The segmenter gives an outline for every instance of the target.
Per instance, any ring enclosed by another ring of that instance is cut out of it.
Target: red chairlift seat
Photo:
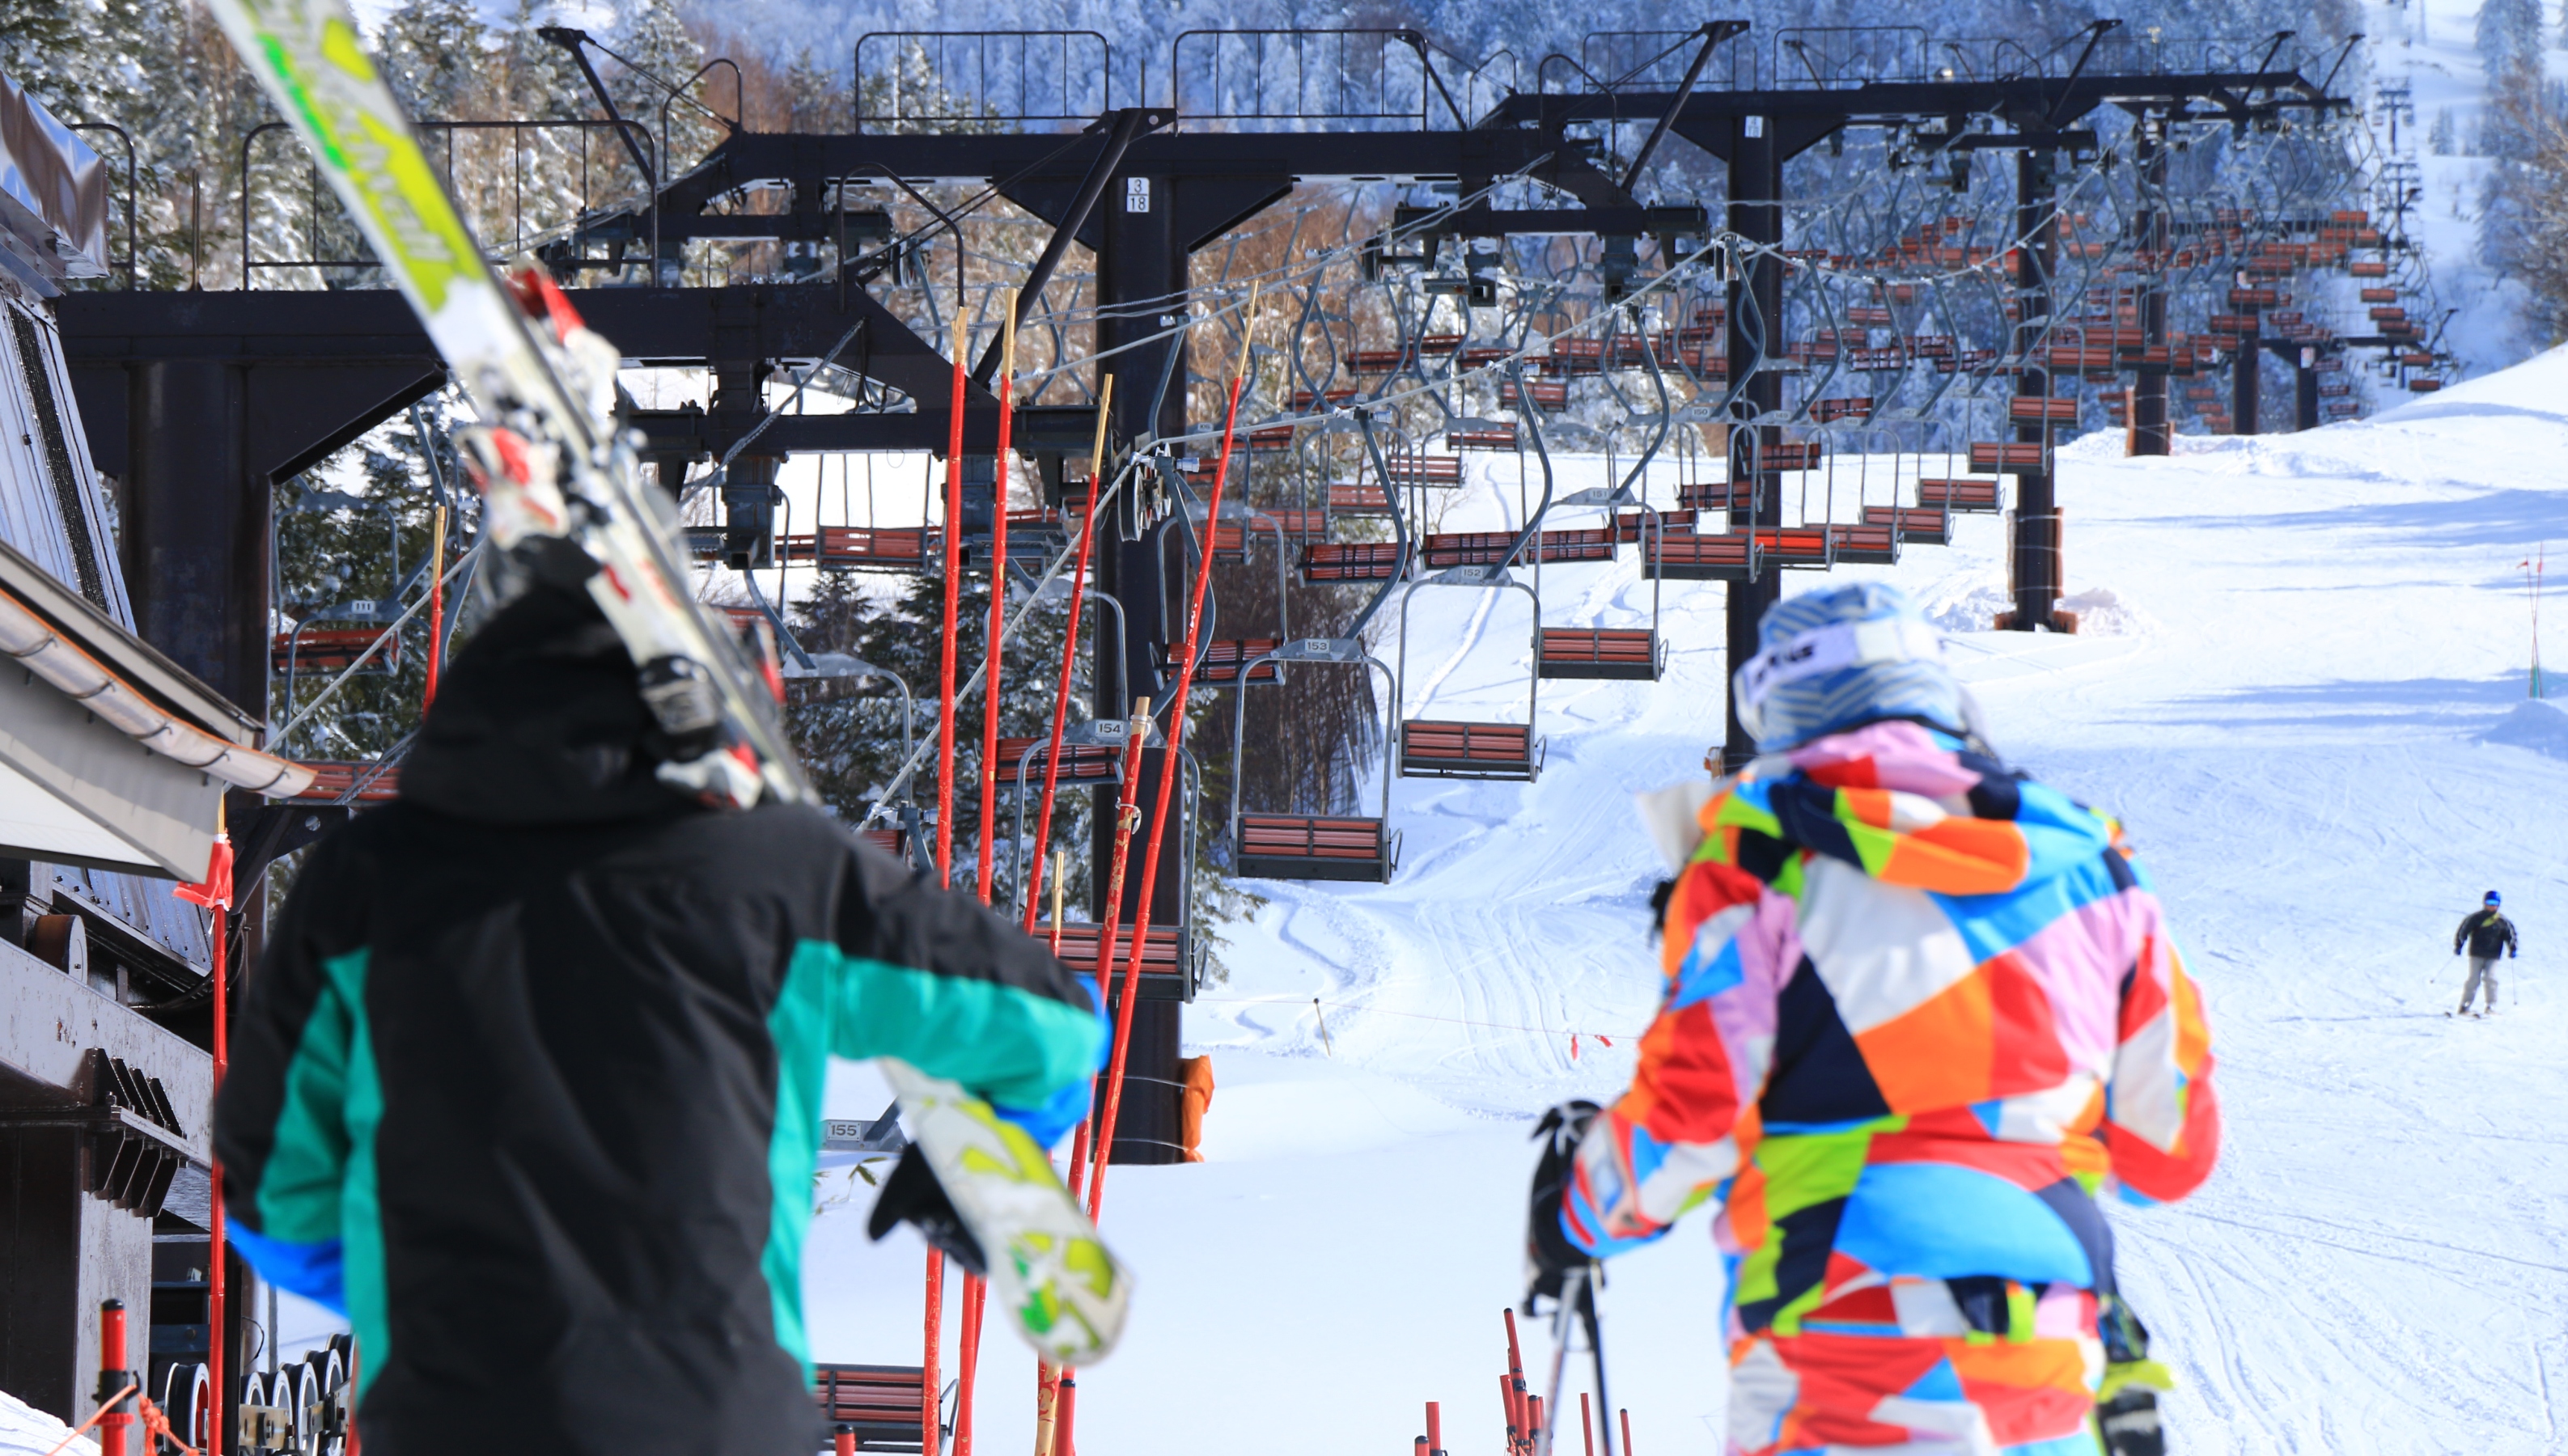
[[[1328,487],[1328,513],[1335,515],[1389,515],[1392,508],[1388,495],[1381,485],[1368,482],[1333,482]]]
[[[1825,569],[1833,563],[1836,543],[1831,526],[1806,525],[1796,527],[1761,528],[1755,531],[1758,553],[1766,564],[1783,567]]]
[[[1943,506],[1864,506],[1861,519],[1865,525],[1889,527],[1903,542],[1946,545],[1950,542],[1952,512]]]
[[[1288,538],[1322,537],[1328,533],[1330,514],[1326,507],[1288,507],[1260,506],[1255,508],[1258,521],[1251,523],[1259,532],[1279,528]],[[1275,523],[1273,529],[1262,523],[1270,520]]]
[[[2076,399],[2033,396],[2015,396],[2008,401],[2008,418],[2015,424],[2052,424],[2075,426],[2079,417],[2079,403]]]
[[[1396,867],[1400,839],[1380,818],[1244,813],[1240,817],[1240,841],[1234,863],[1235,874],[1253,878],[1387,883]]]
[[[2044,366],[2054,371],[2084,374],[2110,374],[2117,370],[2117,351],[2113,346],[2097,345],[2054,344],[2043,351]]]
[[[1956,512],[1995,512],[2001,509],[1999,480],[1967,477],[1929,477],[1918,480],[1921,505],[1941,507]]]
[[[1551,380],[1536,380],[1525,384],[1525,393],[1529,394],[1534,406],[1548,410],[1564,409],[1568,402],[1568,387],[1565,381]],[[1507,408],[1521,408],[1520,402],[1523,396],[1519,394],[1515,380],[1508,379],[1500,382],[1497,394],[1498,405]]]
[[[860,569],[923,571],[930,568],[931,531],[923,527],[824,526],[812,533],[780,536],[777,549],[788,564],[807,563],[827,572]]]
[[[359,672],[360,677],[390,676],[397,667],[401,646],[399,632],[391,627],[364,626],[337,628],[313,628],[277,633],[272,642],[272,669],[277,673],[334,674],[344,672],[380,640],[389,638]]]
[[[2385,260],[2356,260],[2348,263],[2348,272],[2352,277],[2377,279],[2389,277],[2389,263]]]
[[[908,856],[905,830],[895,828],[864,828],[856,831],[859,840],[904,863]]]
[[[1560,628],[1542,628],[1537,661],[1537,674],[1546,679],[1657,681],[1665,672],[1666,648],[1652,629]]]
[[[2389,287],[2367,287],[2359,290],[2359,302],[2367,305],[2397,303],[2399,296],[2398,289]]]
[[[1811,420],[1821,424],[1828,424],[1849,419],[1856,419],[1869,415],[1873,407],[1873,398],[1868,397],[1833,397],[1814,401],[1811,408]]]
[[[1316,407],[1342,405],[1355,399],[1359,392],[1350,386],[1318,393],[1305,389],[1295,391],[1290,398],[1290,408],[1297,413],[1313,413]]]
[[[1834,561],[1856,564],[1896,565],[1898,555],[1899,533],[1893,526],[1866,521],[1859,523],[1833,523],[1824,527],[1829,537],[1828,548]]]
[[[1178,926],[1152,924],[1143,940],[1139,984],[1140,1001],[1192,1001],[1194,992],[1193,951],[1188,934]],[[1087,972],[1095,967],[1105,927],[1093,922],[1064,922],[1058,958],[1076,971]],[[1109,952],[1110,970],[1118,985],[1132,944],[1132,928],[1128,921],[1118,924]],[[1032,934],[1049,944],[1053,928],[1050,920],[1038,921]]]
[[[1709,480],[1681,484],[1678,495],[1681,505],[1688,508],[1724,511],[1741,511],[1753,509],[1756,481],[1752,477],[1738,480]]]
[[[1824,449],[1822,441],[1813,440],[1783,441],[1759,449],[1750,457],[1754,468],[1764,471],[1790,471],[1815,469],[1821,465]]]
[[[1538,776],[1543,756],[1543,740],[1535,737],[1528,725],[1418,720],[1401,725],[1399,770],[1403,777],[1437,777],[1532,781]]]
[[[1295,430],[1292,425],[1281,425],[1250,430],[1247,435],[1247,448],[1252,451],[1279,451],[1291,448]]]
[[[1448,447],[1455,449],[1481,449],[1506,451],[1518,448],[1518,435],[1514,425],[1506,424],[1496,428],[1450,431],[1445,437]]]
[[[1652,535],[1696,531],[1701,513],[1693,507],[1652,512],[1637,510],[1617,513],[1612,527],[1617,541],[1624,543],[1637,543],[1643,541],[1645,529]],[[1656,518],[1655,526],[1650,523],[1653,513]]]
[[[1438,487],[1458,486],[1462,480],[1461,461],[1458,455],[1437,455],[1417,453],[1404,453],[1389,456],[1387,479],[1393,485]]]
[[[1670,532],[1644,547],[1644,576],[1660,580],[1745,581],[1751,579],[1753,567],[1753,538],[1745,533],[1714,533]]]
[[[1420,547],[1422,564],[1432,569],[1471,565],[1495,565],[1503,561],[1517,534],[1511,531],[1434,533],[1424,537]],[[1544,532],[1528,543],[1519,561],[1598,561],[1614,559],[1617,546],[1606,529]]]
[[[2001,473],[2041,473],[2049,468],[2049,448],[2041,441],[1976,441],[1971,443],[1969,452],[1970,468],[1976,471],[1993,471]]]
[[[1281,639],[1216,639],[1206,642],[1193,680],[1196,686],[1211,689],[1239,686],[1242,669],[1249,663],[1281,646]],[[1258,665],[1247,679],[1252,684],[1270,684],[1281,680],[1278,663],[1266,662]],[[1176,670],[1172,646],[1162,644],[1159,650],[1159,670],[1163,677],[1172,677]]]
[[[365,785],[356,791],[350,801],[357,803],[378,803],[398,798],[400,767],[371,761],[327,760],[306,760],[300,765],[313,772],[313,782],[291,798],[298,802],[335,803],[350,796],[351,790],[363,777]]]
[[[1348,543],[1318,542],[1305,545],[1299,573],[1306,584],[1390,580],[1398,577],[1403,565],[1403,551],[1397,542],[1358,542]]]
[[[2408,380],[2407,387],[2409,392],[2420,394],[2438,392],[2442,387],[2442,380],[2430,377],[2420,377]]]
[[[1062,783],[1120,783],[1122,779],[1122,751],[1113,744],[1065,744],[1061,770],[1057,780]],[[1022,764],[1026,782],[1040,784],[1044,776],[1049,737],[999,737],[996,762],[991,766],[993,781],[1000,783],[1018,783]]]
[[[858,1452],[921,1452],[924,1420],[929,1419],[924,1370],[918,1366],[816,1363],[813,1367],[813,1394],[824,1426],[851,1428]]]

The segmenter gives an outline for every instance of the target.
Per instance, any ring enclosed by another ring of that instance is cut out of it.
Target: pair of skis
[[[715,804],[746,807],[762,797],[808,802],[814,793],[787,743],[768,674],[685,588],[689,572],[673,505],[643,481],[631,437],[613,419],[619,352],[587,328],[541,266],[521,262],[503,280],[491,267],[444,189],[407,116],[368,58],[347,0],[208,0],[237,53],[302,139],[472,400],[480,424],[458,435],[484,495],[485,527],[495,545],[540,577],[588,590],[636,662],[653,718],[670,745],[660,777]],[[1031,1138],[954,1084],[884,1059],[917,1145],[985,1262],[993,1293],[1028,1343],[1054,1362],[1092,1366],[1113,1347],[1127,1310],[1129,1280]]]

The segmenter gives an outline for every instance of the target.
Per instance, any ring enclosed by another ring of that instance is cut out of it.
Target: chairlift
[[[1540,649],[1540,601],[1533,589],[1512,576],[1509,565],[1534,534],[1549,503],[1550,474],[1546,468],[1544,499],[1498,564],[1452,567],[1411,583],[1402,595],[1399,657],[1394,677],[1394,716],[1398,723],[1398,771],[1401,776],[1533,781],[1538,775],[1543,761],[1543,740],[1534,734],[1540,674],[1528,672],[1528,720],[1522,725],[1475,721],[1406,720],[1403,698],[1410,604],[1416,593],[1430,585],[1524,591],[1531,605],[1529,643],[1537,657]],[[1369,433],[1367,446],[1379,452]]]
[[[1234,552],[1244,565],[1248,556],[1248,540],[1260,523],[1274,531],[1279,631],[1277,638],[1224,639],[1207,637],[1198,650],[1194,681],[1199,688],[1218,689],[1280,681],[1275,667],[1253,668],[1253,661],[1290,639],[1288,573],[1289,544],[1284,522],[1277,514],[1242,502],[1225,500],[1218,520],[1208,520],[1202,502],[1189,503],[1188,520],[1202,520],[1206,526],[1204,546],[1217,558]],[[1177,666],[1166,658],[1162,647],[1161,674],[1172,674]]]
[[[1138,1000],[1192,1002],[1202,982],[1208,951],[1194,934],[1194,876],[1197,857],[1197,815],[1181,807],[1200,800],[1202,771],[1190,749],[1181,746],[1173,819],[1180,841],[1170,848],[1178,873],[1168,892],[1178,908],[1172,923],[1154,919],[1142,941]],[[1098,922],[1038,920],[1032,934],[1050,942],[1058,930],[1060,960],[1074,968],[1095,966],[1106,927]],[[1106,782],[1120,782],[1122,742],[1128,741],[1129,723],[1100,719],[1065,730],[1065,748],[1090,749],[1114,741],[1108,750],[1118,762]],[[1132,917],[1120,917],[1108,950],[1108,965],[1119,976],[1131,945]],[[1018,761],[1020,784],[1039,766],[1045,739],[1035,739]],[[1148,728],[1144,746],[1165,745],[1155,722]],[[1018,842],[1024,841],[1024,795],[1020,792],[1017,805]],[[1155,786],[1159,775],[1144,760],[1142,783]],[[1068,781],[1073,758],[1065,757],[1063,778]]]
[[[293,703],[297,677],[307,674],[341,674],[355,666],[358,677],[390,677],[399,670],[401,643],[396,627],[403,615],[399,599],[410,583],[402,579],[399,519],[389,502],[335,491],[312,490],[284,510],[318,512],[341,509],[380,512],[385,518],[391,555],[391,576],[396,586],[389,598],[351,598],[310,604],[287,631],[275,634],[271,642],[271,669],[285,676],[286,703]],[[343,564],[330,585],[343,587],[351,570]],[[425,573],[425,559],[413,575]]]
[[[1402,837],[1389,829],[1390,785],[1396,771],[1391,748],[1397,739],[1399,681],[1397,673],[1364,647],[1363,631],[1386,603],[1406,565],[1410,541],[1405,517],[1395,511],[1391,516],[1396,540],[1389,544],[1394,559],[1379,588],[1342,636],[1286,641],[1246,666],[1252,674],[1261,664],[1324,663],[1366,666],[1381,671],[1392,684],[1386,711],[1380,813],[1374,818],[1243,811],[1242,796],[1247,693],[1235,697],[1229,832],[1234,872],[1247,877],[1289,880],[1339,880],[1387,883],[1397,866]],[[1378,455],[1369,416],[1359,418],[1369,451]]]
[[[1537,589],[1536,679],[1574,680],[1658,681],[1666,671],[1666,646],[1659,636],[1662,590],[1657,576],[1651,575],[1652,611],[1648,628],[1541,627]],[[1558,506],[1595,506],[1607,511],[1608,524],[1596,533],[1607,539],[1609,560],[1626,538],[1639,542],[1646,554],[1668,528],[1667,516],[1646,502],[1646,469],[1672,430],[1663,376],[1651,358],[1661,407],[1658,432],[1620,486],[1580,490],[1558,500]],[[1544,481],[1545,510],[1534,521],[1537,530],[1552,502],[1553,469],[1538,417],[1527,411],[1527,425]],[[1542,550],[1550,533],[1537,536],[1535,565],[1554,558]],[[1630,517],[1618,510],[1626,504],[1639,507]]]

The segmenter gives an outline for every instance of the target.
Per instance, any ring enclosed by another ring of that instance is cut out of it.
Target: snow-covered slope
[[[2105,437],[2064,450],[2069,582],[2109,636],[1962,635],[1958,652],[2006,750],[2045,776],[2128,818],[2210,999],[2231,1135],[2222,1173],[2190,1204],[2120,1216],[2126,1283],[2184,1381],[2170,1417],[2182,1452],[2552,1452],[2567,1449],[2568,1136],[2558,1125],[2568,1024],[2568,761],[2521,739],[2530,630],[2521,562],[2546,538],[2568,540],[2568,351],[2361,423],[2294,437],[2186,440],[2174,459],[2124,460]],[[1670,586],[1661,623],[1677,649],[1661,684],[1543,684],[1548,764],[1537,785],[1397,783],[1407,859],[1390,887],[1283,885],[1225,953],[1234,973],[1189,1015],[1189,1044],[1213,1051],[1220,1080],[1204,1166],[1115,1170],[1106,1223],[1141,1273],[1134,1335],[1079,1392],[1084,1443],[1123,1456],[1202,1450],[1406,1450],[1426,1398],[1445,1401],[1448,1449],[1495,1451],[1499,1310],[1517,1290],[1527,1118],[1551,1099],[1616,1090],[1655,994],[1644,899],[1657,871],[1627,796],[1694,771],[1718,729],[1722,588]],[[1719,1270],[1701,1221],[1615,1268],[1606,1306],[1617,1400],[1649,1456],[1720,1449]],[[1513,718],[1523,714],[1527,648],[1521,599],[1422,591],[1409,651],[1412,715]],[[917,1253],[863,1244],[863,1190],[816,1227],[809,1278],[820,1358],[915,1358]],[[2526,937],[2494,1020],[2455,1020],[2451,927],[2494,886]],[[1964,615],[2002,578],[1998,520],[1968,517],[1952,549],[1915,548],[1886,575]],[[1546,572],[1545,620],[1622,626],[1646,619],[1650,595],[1629,561]],[[1032,1367],[1016,1347],[993,1344],[985,1360],[980,1440],[1007,1451],[1027,1445]],[[1454,527],[1514,518],[1509,459],[1452,510]],[[882,1105],[855,1070],[832,1093],[848,1114]]]
[[[51,1415],[33,1408],[4,1391],[0,1391],[0,1456],[47,1456],[59,1449],[66,1456],[96,1456],[99,1442],[91,1436],[72,1437],[70,1428]]]

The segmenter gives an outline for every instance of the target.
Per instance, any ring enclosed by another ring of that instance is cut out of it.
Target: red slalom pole
[[[942,1450],[938,1420],[940,1399],[939,1361],[943,1308],[943,1278],[945,1258],[942,1252],[931,1247],[927,1252],[926,1287],[922,1372],[922,1452],[934,1453]]]
[[[1002,700],[1002,647],[1005,619],[1008,549],[1007,459],[1011,442],[1015,292],[1008,289],[1003,310],[998,424],[993,477],[994,513],[991,552],[991,598],[988,609],[981,763],[979,767],[980,813],[977,853],[977,891],[983,904],[992,904],[994,865],[999,723]],[[968,1393],[972,1378],[968,1365],[961,1378]]]
[[[211,1005],[211,1067],[214,1087],[218,1093],[228,1066],[228,911],[233,899],[233,853],[218,803],[216,829],[209,855],[206,881],[172,887],[174,896],[209,909],[209,981]],[[208,1377],[216,1417],[209,1424],[205,1456],[219,1456],[223,1443],[222,1412],[226,1402],[225,1331],[227,1327],[225,1292],[226,1226],[219,1161],[209,1167]]]
[[[993,898],[999,719],[1002,707],[1008,516],[1007,487],[1012,419],[1013,359],[1015,340],[1015,290],[1008,290],[1004,313],[996,449],[994,456],[994,519],[985,669],[984,728],[979,769],[980,793],[976,889],[982,904],[989,905]],[[963,1278],[955,1456],[970,1456],[981,1327],[986,1304],[986,1282],[967,1272]]]
[[[1632,1456],[1631,1431],[1628,1408],[1623,1408],[1619,1413],[1623,1444],[1623,1456]]]
[[[1588,1392],[1580,1392],[1580,1406],[1582,1433],[1586,1456],[1595,1456],[1595,1447],[1590,1398]]]
[[[1233,456],[1238,409],[1246,383],[1254,330],[1257,289],[1253,283],[1245,306],[1241,356],[1228,390],[1220,453],[1207,506],[1206,539],[1193,580],[1177,678],[1168,709],[1170,722],[1138,889],[1132,935],[1121,987],[1118,1019],[1098,1140],[1092,1152],[1097,1167],[1088,1189],[1088,1213],[1093,1223],[1099,1216],[1128,1055],[1130,1028],[1150,918],[1150,907],[1167,815],[1176,791],[1186,708],[1199,646],[1199,637],[1228,469]]]
[[[954,1456],[970,1456],[973,1431],[973,1400],[987,1287],[984,1279],[967,1273],[964,1279],[962,1297],[962,1321],[959,1338],[958,1402],[953,1445]]]
[[[1136,699],[1123,754],[1123,785],[1118,801],[1115,842],[1093,973],[1104,996],[1121,920],[1122,893],[1128,863],[1130,839],[1139,819],[1137,800],[1140,754],[1151,719],[1149,699]],[[1101,1101],[1075,1135],[1068,1186],[1075,1199],[1081,1193],[1090,1162],[1089,1149],[1111,1145],[1107,1106]],[[1121,1024],[1128,1028],[1128,1010]]]
[[[953,331],[953,372],[943,539],[944,583],[941,638],[937,857],[941,885],[950,889],[952,873],[952,817],[957,686],[956,644],[961,570],[962,483],[965,403],[967,377],[964,357],[968,342],[968,326],[961,313],[959,303]]]
[[[1065,642],[1045,762],[1045,780],[1039,807],[1037,831],[1030,852],[1033,862],[1022,928],[1032,935],[1044,884],[1045,858],[1055,811],[1059,769],[1078,645],[1080,616],[1106,485],[1105,448],[1115,378],[1110,373],[1103,379],[1098,408],[1098,420],[1091,459],[1089,498],[1074,566]],[[1055,916],[1054,938],[1057,952],[1061,917]]]
[[[1429,1451],[1429,1456],[1444,1456],[1441,1435],[1441,1402],[1426,1402],[1426,1416]]]
[[[126,1402],[140,1378],[128,1365],[127,1311],[122,1300],[110,1299],[103,1302],[100,1312],[101,1367],[97,1398],[106,1404],[97,1421],[100,1456],[129,1456],[128,1435],[137,1418]]]
[[[445,565],[444,557],[447,522],[447,506],[441,502],[434,510],[432,560],[429,574],[430,590],[430,622],[423,710],[433,707],[443,666],[445,599],[443,580]]]

